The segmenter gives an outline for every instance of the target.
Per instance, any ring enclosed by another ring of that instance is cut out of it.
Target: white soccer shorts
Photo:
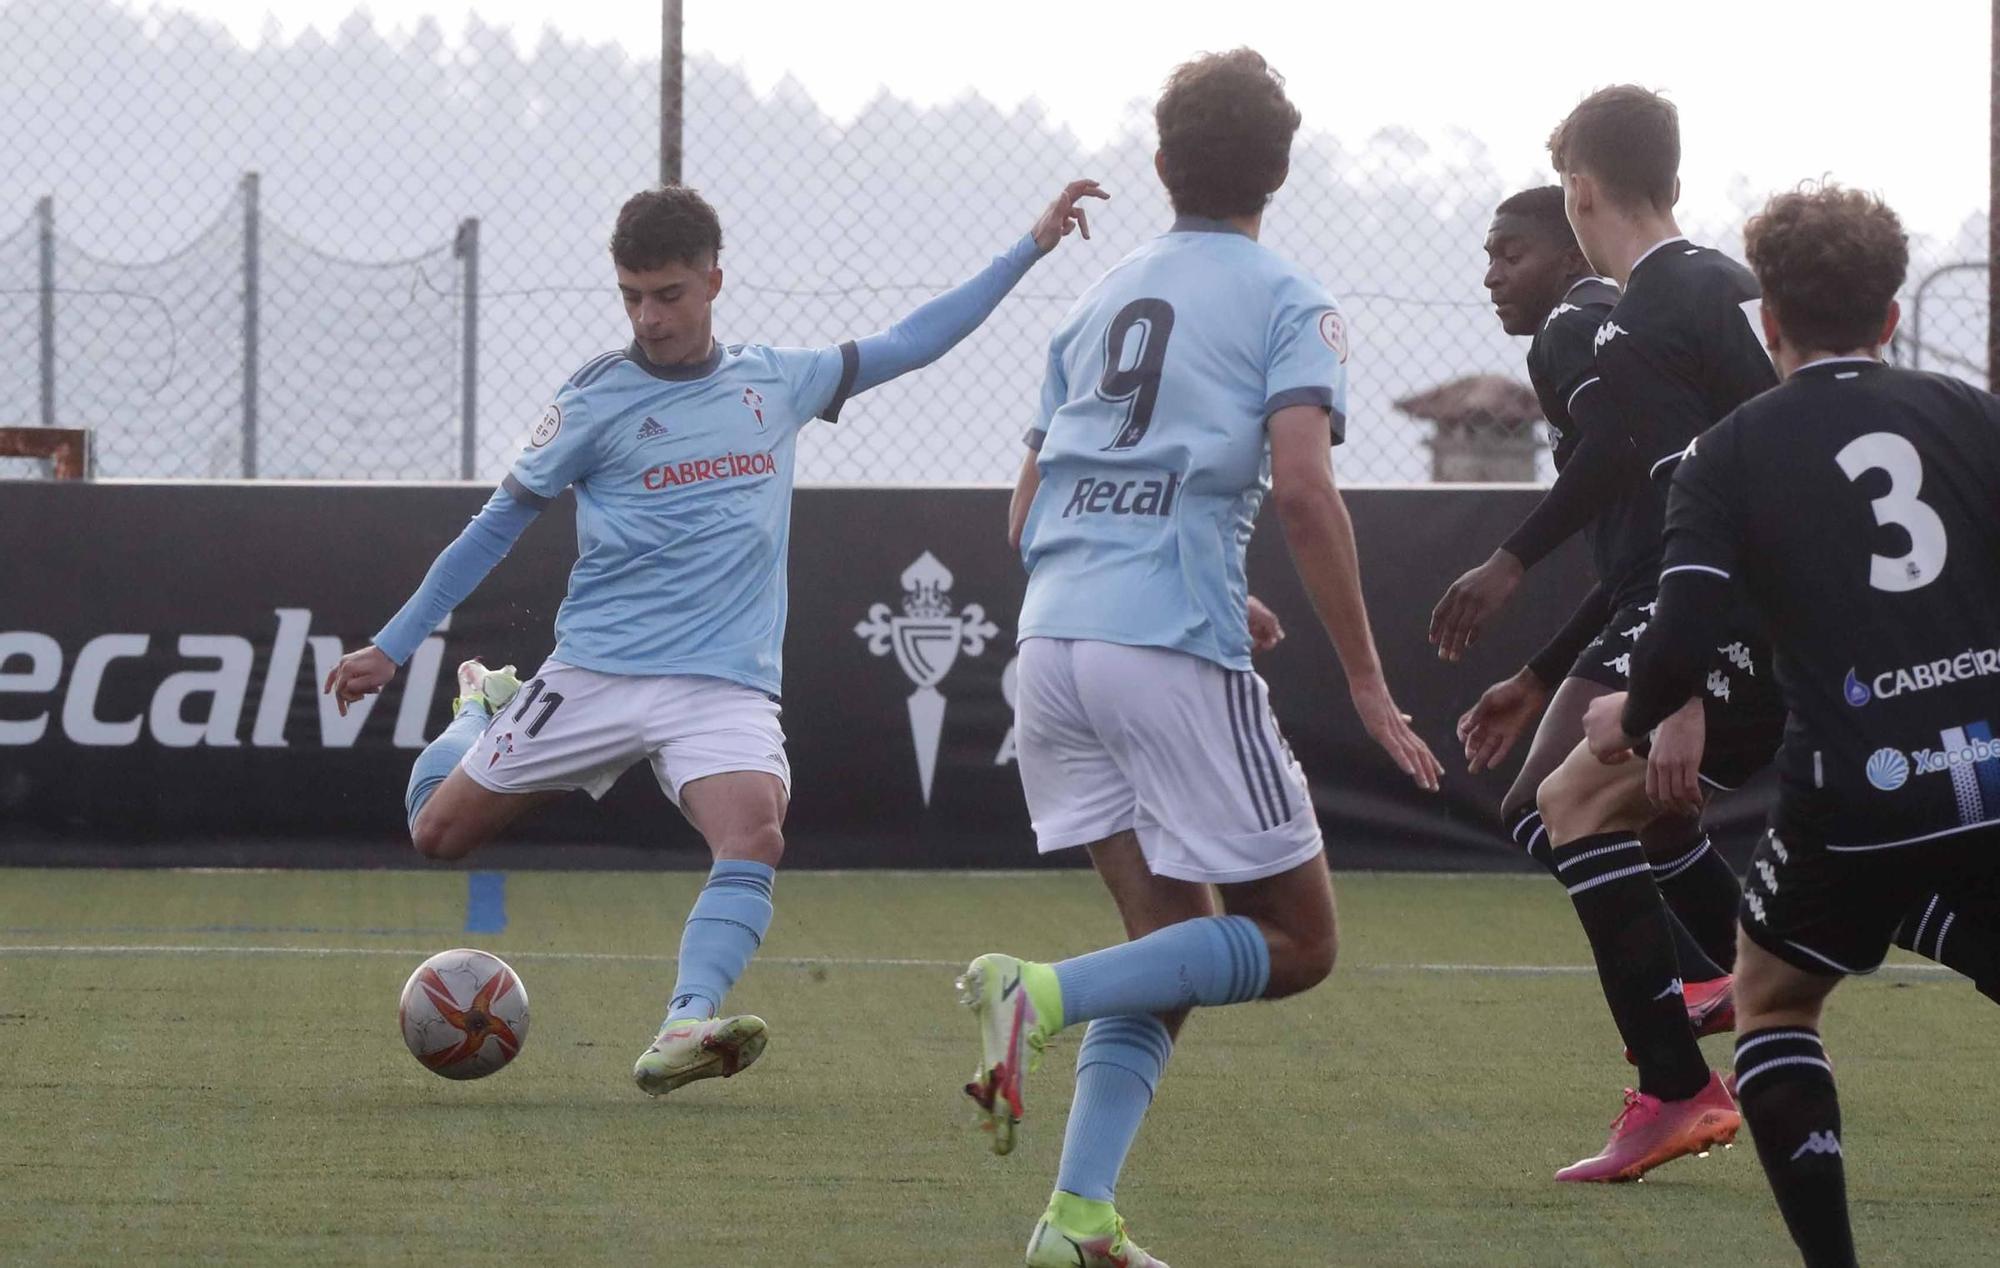
[[[710,775],[743,771],[767,772],[781,779],[789,796],[791,783],[778,702],[755,688],[712,677],[687,675],[644,677],[604,674],[550,660],[491,721],[460,764],[484,788],[501,793],[580,789],[599,799],[634,762],[649,756],[657,780],[677,806],[685,784]]]
[[[1234,671],[1184,652],[1100,642],[1037,637],[1021,642],[1017,669],[1016,728],[1018,761],[1039,848],[1042,853],[1088,844],[1132,828],[1154,874],[1196,882],[1237,883],[1280,874],[1313,859],[1323,847],[1305,777],[1270,717],[1267,685],[1252,671]]]

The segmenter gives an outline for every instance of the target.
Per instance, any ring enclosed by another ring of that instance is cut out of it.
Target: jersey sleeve
[[[1667,511],[1662,579],[1677,572],[1698,572],[1733,581],[1740,555],[1740,526],[1736,509],[1744,504],[1733,480],[1735,427],[1720,425],[1688,445],[1674,473]]]
[[[1347,414],[1347,378],[1348,332],[1344,316],[1323,289],[1302,277],[1289,277],[1281,287],[1273,308],[1267,343],[1265,418],[1292,405],[1319,405],[1330,410],[1333,443],[1343,441]]]
[[[596,462],[596,428],[583,392],[573,384],[565,384],[535,425],[502,486],[514,496],[534,507],[543,507],[571,485],[585,478]]]
[[[1735,431],[1725,423],[1690,444],[1674,471],[1667,515],[1664,562],[1653,617],[1633,650],[1623,725],[1628,736],[1646,735],[1688,700],[1700,684],[1703,667],[1732,610],[1730,595],[1741,546],[1734,508],[1740,505],[1733,475]]]
[[[1590,309],[1573,309],[1551,317],[1532,344],[1528,360],[1531,382],[1545,414],[1570,419],[1571,404],[1582,388],[1599,377],[1593,341],[1600,322],[1592,318]],[[1581,424],[1569,421],[1565,430],[1572,431]],[[1594,311],[1600,314],[1605,310],[1597,306]]]
[[[802,424],[816,417],[834,423],[853,389],[860,361],[856,343],[850,341],[834,346],[815,348],[771,348],[769,352],[793,403],[791,415]]]

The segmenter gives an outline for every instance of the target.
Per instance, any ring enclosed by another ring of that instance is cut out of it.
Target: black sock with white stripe
[[[1738,915],[1742,894],[1740,880],[1705,834],[1698,833],[1693,843],[1678,851],[1650,850],[1654,879],[1662,895],[1686,929],[1700,945],[1706,957],[1725,973],[1734,966]],[[1689,969],[1690,980],[1703,980]]]
[[[1807,1027],[1772,1027],[1741,1034],[1736,1046],[1737,1097],[1783,1217],[1808,1268],[1846,1268],[1856,1263],[1846,1200],[1838,1099],[1832,1071],[1817,1032]]]
[[[1959,909],[1937,893],[1920,900],[1907,916],[1894,937],[1895,944],[1951,968],[1971,979],[1980,992],[2000,1003],[2000,949],[1995,936],[2000,933],[1984,911],[1974,915]]]
[[[1525,854],[1559,880],[1561,875],[1556,866],[1541,815],[1537,807],[1532,803],[1503,814],[1503,821],[1512,840]]]
[[[1558,870],[1590,942],[1602,988],[1616,1024],[1639,1069],[1639,1090],[1666,1101],[1694,1097],[1711,1077],[1687,1020],[1680,974],[1667,909],[1655,885],[1643,847],[1632,833],[1596,833],[1555,848]]]

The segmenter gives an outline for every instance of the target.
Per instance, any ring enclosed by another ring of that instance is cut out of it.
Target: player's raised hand
[[[1452,584],[1434,609],[1429,628],[1429,642],[1438,648],[1440,659],[1456,662],[1479,637],[1487,620],[1508,601],[1521,581],[1524,571],[1518,559],[1505,550],[1497,550],[1487,561],[1465,573]]]
[[[1285,631],[1275,613],[1254,596],[1248,596],[1248,626],[1254,654],[1260,654],[1273,648],[1285,638]]]
[[[1650,799],[1664,810],[1693,815],[1700,812],[1704,800],[1699,774],[1705,746],[1705,714],[1701,698],[1697,696],[1662,723],[1654,734],[1647,760],[1646,790]]]
[[[1512,677],[1491,685],[1458,721],[1457,735],[1464,745],[1469,773],[1477,774],[1504,760],[1512,748],[1534,723],[1547,701],[1548,690],[1534,674],[1525,669]]]
[[[1438,790],[1442,767],[1425,743],[1411,728],[1411,716],[1400,711],[1380,676],[1362,680],[1350,680],[1351,697],[1365,728],[1375,741],[1419,787],[1431,792]]]
[[[1087,197],[1108,200],[1110,196],[1095,180],[1081,179],[1069,182],[1058,197],[1042,213],[1030,231],[1038,248],[1045,252],[1054,248],[1062,238],[1076,229],[1085,240],[1090,237],[1086,211],[1079,200]]]
[[[334,695],[340,716],[346,716],[348,705],[379,691],[395,678],[398,668],[394,661],[378,647],[371,645],[342,657],[328,675],[322,693]]]

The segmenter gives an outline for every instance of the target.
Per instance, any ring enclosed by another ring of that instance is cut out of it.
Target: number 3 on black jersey
[[[1910,550],[1902,556],[1870,555],[1870,585],[1887,592],[1906,592],[1926,586],[1941,573],[1948,547],[1945,525],[1932,507],[1918,498],[1924,474],[1918,450],[1903,436],[1885,431],[1859,436],[1840,450],[1835,460],[1850,481],[1857,481],[1870,470],[1883,470],[1890,478],[1888,493],[1871,501],[1877,525],[1902,527],[1910,539]]]
[[[1118,312],[1106,330],[1104,371],[1096,394],[1108,403],[1128,403],[1126,420],[1106,450],[1130,449],[1140,443],[1150,426],[1157,401],[1167,345],[1173,328],[1175,313],[1171,304],[1158,298],[1141,298],[1128,303]],[[1127,340],[1137,330],[1138,346],[1129,368],[1121,368]]]

